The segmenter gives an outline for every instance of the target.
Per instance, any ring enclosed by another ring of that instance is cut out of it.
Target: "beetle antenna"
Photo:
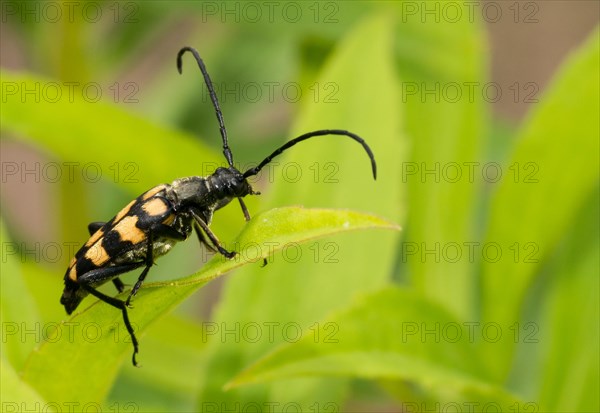
[[[196,60],[204,78],[205,83],[208,89],[210,97],[214,107],[219,124],[220,132],[223,143],[223,153],[230,166],[233,167],[233,158],[231,150],[228,145],[227,133],[224,122],[223,117],[213,85],[203,61],[197,51],[193,47],[186,46],[179,51],[177,57],[177,68],[180,74],[182,73],[182,57],[185,52],[188,51],[192,53]]]
[[[300,142],[317,136],[334,135],[346,136],[360,143],[367,153],[370,159],[374,179],[376,179],[376,162],[373,154],[370,148],[364,140],[357,135],[345,130],[339,130],[335,129],[329,130],[319,130],[307,133],[287,142],[267,157],[257,166],[248,170],[242,174],[244,178],[258,174],[258,172],[274,158],[286,150]]]

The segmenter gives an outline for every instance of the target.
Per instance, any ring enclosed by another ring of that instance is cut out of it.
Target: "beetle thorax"
[[[202,204],[202,199],[206,197],[208,189],[205,177],[193,176],[191,177],[181,178],[173,181],[172,188],[177,206],[184,206],[190,204]]]
[[[172,183],[172,187],[177,199],[177,203],[179,207],[184,207],[189,205],[193,205],[200,208],[208,208],[214,210],[221,208],[237,197],[243,197],[254,192],[250,185],[240,172],[234,168],[224,168],[220,167],[211,175],[207,177],[196,176],[178,179]]]

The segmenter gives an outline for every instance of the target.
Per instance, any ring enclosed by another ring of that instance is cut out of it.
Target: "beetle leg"
[[[112,281],[114,285],[117,289],[119,293],[122,293],[124,291],[125,285],[118,277],[116,279],[115,277]]]
[[[90,236],[94,234],[96,232],[107,223],[105,222],[90,222],[92,223],[88,224],[88,229]]]
[[[182,241],[186,239],[186,235],[167,225],[162,224],[156,226],[154,229],[148,232],[147,249],[145,263],[145,267],[131,291],[125,303],[129,307],[131,299],[137,294],[137,292],[143,283],[150,269],[154,263],[153,256],[154,244],[154,240],[157,236],[167,238],[173,239],[178,241]]]
[[[180,232],[174,228],[168,225],[162,224],[158,225],[155,225],[151,231],[155,238],[160,237],[172,239],[178,241],[182,241],[186,240],[187,236],[185,233]]]
[[[77,283],[81,286],[86,285],[91,286],[103,283],[114,277],[131,271],[143,265],[143,262],[136,262],[132,263],[95,269],[83,274],[77,279]]]
[[[123,301],[106,295],[98,291],[89,285],[87,284],[80,284],[82,288],[102,301],[122,311],[124,323],[129,334],[131,338],[134,349],[132,357],[132,362],[134,366],[138,366],[136,359],[136,355],[139,350],[138,342],[135,335],[134,330],[130,322],[128,315],[126,303]]]
[[[190,211],[196,222],[201,228],[205,233],[211,241],[218,252],[225,256],[226,258],[231,259],[236,255],[236,252],[234,251],[231,252],[222,247],[220,242],[214,233],[210,229],[208,226],[202,219],[194,210],[190,210]]]
[[[251,218],[248,210],[242,198],[238,197],[238,200],[246,221],[250,221]],[[266,266],[267,264],[267,259],[263,257],[263,262],[262,267]],[[254,192],[252,193],[256,195],[261,194],[258,192]]]
[[[243,199],[238,197],[238,200],[243,213],[246,221],[249,221],[251,218],[248,210],[243,200]]]
[[[197,235],[199,241],[201,245],[203,245],[210,251],[214,253],[215,253],[219,252],[207,241],[200,228],[198,225],[194,224],[194,229]]]
[[[126,306],[129,307],[132,297],[136,295],[138,290],[141,286],[146,277],[149,270],[154,263],[153,256],[153,230],[148,233],[147,247],[145,263],[145,267],[134,286],[129,295],[125,303]]]

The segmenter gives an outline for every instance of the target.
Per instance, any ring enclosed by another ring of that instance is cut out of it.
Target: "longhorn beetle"
[[[299,142],[318,136],[329,135],[346,136],[360,143],[369,156],[374,179],[376,179],[376,163],[372,151],[363,139],[349,131],[334,129],[318,130],[304,134],[284,144],[268,156],[256,166],[242,173],[234,167],[233,156],[228,144],[227,135],[222,113],[211,81],[202,59],[194,48],[184,46],[177,55],[177,69],[182,74],[182,55],[189,51],[195,58],[202,74],[216,113],[223,145],[223,153],[230,167],[218,167],[213,174],[205,177],[195,176],[178,179],[169,184],[162,184],[150,189],[129,203],[107,222],[93,222],[88,225],[90,238],[73,257],[64,276],[65,287],[60,301],[70,315],[88,294],[122,311],[123,320],[133,344],[132,364],[137,367],[138,343],[129,319],[127,309],[146,277],[156,258],[165,254],[178,242],[188,239],[193,228],[199,240],[210,251],[221,254],[230,260],[237,252],[226,250],[209,227],[214,212],[237,198],[246,220],[250,220],[250,215],[242,199],[247,195],[258,195],[246,179],[255,175],[275,157]],[[141,267],[145,267],[125,301],[106,295],[95,288],[111,280],[120,294],[125,286],[118,276]]]

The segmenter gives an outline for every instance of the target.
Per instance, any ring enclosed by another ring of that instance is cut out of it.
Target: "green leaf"
[[[369,17],[355,27],[336,47],[329,57],[316,80],[307,86],[320,87],[320,99],[308,95],[304,101],[304,109],[294,126],[290,137],[316,129],[336,128],[349,130],[363,137],[373,150],[378,166],[377,182],[373,180],[367,155],[357,143],[340,136],[324,136],[298,145],[286,152],[271,166],[273,183],[264,199],[266,207],[294,204],[348,208],[371,211],[395,221],[403,219],[402,186],[399,179],[404,150],[399,103],[399,86],[393,71],[392,52],[393,43],[392,20],[388,15],[377,14]],[[357,293],[380,288],[390,277],[395,263],[398,233],[351,234],[311,245],[298,251],[301,258],[293,262],[272,262],[265,268],[247,268],[237,277],[228,281],[213,320],[226,328],[259,324],[265,333],[256,343],[245,340],[212,340],[208,347],[213,353],[205,370],[205,385],[198,402],[235,403],[297,403],[306,410],[316,403],[340,403],[345,387],[344,382],[299,380],[281,382],[270,386],[255,386],[224,393],[222,387],[234,374],[285,339],[282,335],[281,326],[291,325],[306,330],[333,309],[346,306]],[[268,337],[266,328],[270,325],[279,328],[274,337]]]
[[[105,403],[109,407],[115,405],[123,407],[135,400],[135,406],[139,412],[173,411],[181,412],[188,411],[194,411],[196,393],[200,384],[200,370],[202,365],[201,361],[205,356],[203,349],[207,337],[202,324],[183,319],[175,314],[169,314],[158,321],[148,329],[143,341],[144,349],[144,359],[152,361],[144,364],[142,371],[132,368],[130,363],[122,363],[119,374]]]
[[[598,159],[600,111],[598,98],[599,84],[598,78],[600,49],[598,32],[594,32],[587,43],[567,61],[544,97],[523,127],[514,153],[506,170],[514,173],[505,174],[492,199],[486,245],[497,245],[504,253],[499,261],[493,257],[483,261],[482,309],[484,322],[495,322],[505,329],[518,320],[525,294],[543,263],[556,246],[558,241],[576,217],[577,211],[590,193],[597,190],[599,163]],[[515,345],[512,340],[506,339],[495,343],[485,343],[496,356],[487,358],[486,362],[499,380],[504,380],[510,366],[509,360]]]
[[[1,353],[15,368],[20,369],[23,365],[28,355],[35,345],[35,340],[31,340],[32,336],[39,338],[42,329],[36,306],[24,281],[21,262],[23,258],[21,251],[22,246],[10,240],[3,220],[0,220],[0,245],[2,246],[1,263],[2,276],[0,278],[0,316],[2,332]]]
[[[485,32],[480,24],[463,18],[456,22],[445,19],[420,19],[426,3],[421,3],[420,13],[411,14],[411,10],[420,9],[414,2],[397,2],[397,7],[402,10],[395,50],[398,77],[402,80],[402,109],[406,115],[406,128],[411,144],[410,158],[402,164],[402,184],[408,187],[408,223],[401,250],[403,269],[412,283],[427,296],[445,305],[463,320],[474,320],[476,302],[474,285],[475,263],[464,253],[455,260],[453,254],[456,250],[463,251],[475,240],[477,197],[481,195],[482,182],[479,178],[480,162],[486,133],[487,105],[482,98],[481,89],[486,82],[487,57]],[[459,3],[453,3],[462,17],[468,15],[468,5]]]
[[[34,389],[33,389],[20,379],[18,375],[8,361],[4,357],[4,353],[0,360],[0,398],[3,411],[49,411],[60,410],[61,406],[47,404]]]
[[[504,410],[519,399],[485,381],[480,365],[480,356],[467,327],[459,323],[444,308],[425,300],[417,293],[392,287],[388,288],[355,301],[350,308],[335,314],[320,323],[318,328],[307,333],[297,342],[280,347],[235,377],[226,387],[234,387],[247,384],[301,376],[347,376],[371,379],[408,380],[443,395],[448,400],[456,403],[485,401],[499,403]]]
[[[104,303],[88,298],[81,306],[81,310],[64,323],[58,334],[51,337],[32,354],[25,368],[24,379],[49,400],[85,402],[103,400],[113,381],[120,363],[124,360],[129,364],[132,348],[121,318],[121,312]],[[235,268],[251,262],[256,262],[291,243],[296,243],[335,233],[357,229],[378,228],[398,229],[395,225],[374,216],[350,211],[307,209],[291,207],[267,211],[254,217],[240,234],[234,245],[240,245],[239,252],[235,259],[227,260],[220,255],[216,256],[196,274],[176,281],[149,283],[145,284],[133,301],[134,309],[129,311],[131,321],[137,328],[141,354],[138,358],[141,364],[153,362],[144,357],[144,329],[210,280],[214,279]],[[258,254],[251,256],[248,251],[255,252],[258,245]],[[127,298],[127,291],[118,297]]]
[[[600,249],[599,222],[600,212],[597,193],[591,195],[591,201],[577,213],[578,218],[569,235],[562,240],[550,263],[549,293],[545,295],[540,309],[541,317],[538,330],[539,334],[530,340],[522,339],[523,346],[532,346],[531,341],[539,342],[542,349],[538,349],[539,364],[534,367],[531,362],[519,365],[515,364],[516,370],[515,375],[519,375],[519,367],[523,370],[533,370],[540,379],[534,391],[539,391],[536,396],[549,411],[575,411],[579,412],[600,411],[600,397],[597,390],[600,385],[600,354],[598,350],[600,343],[599,331],[600,319],[600,290],[598,284],[599,254]],[[557,362],[548,363],[549,359]]]

